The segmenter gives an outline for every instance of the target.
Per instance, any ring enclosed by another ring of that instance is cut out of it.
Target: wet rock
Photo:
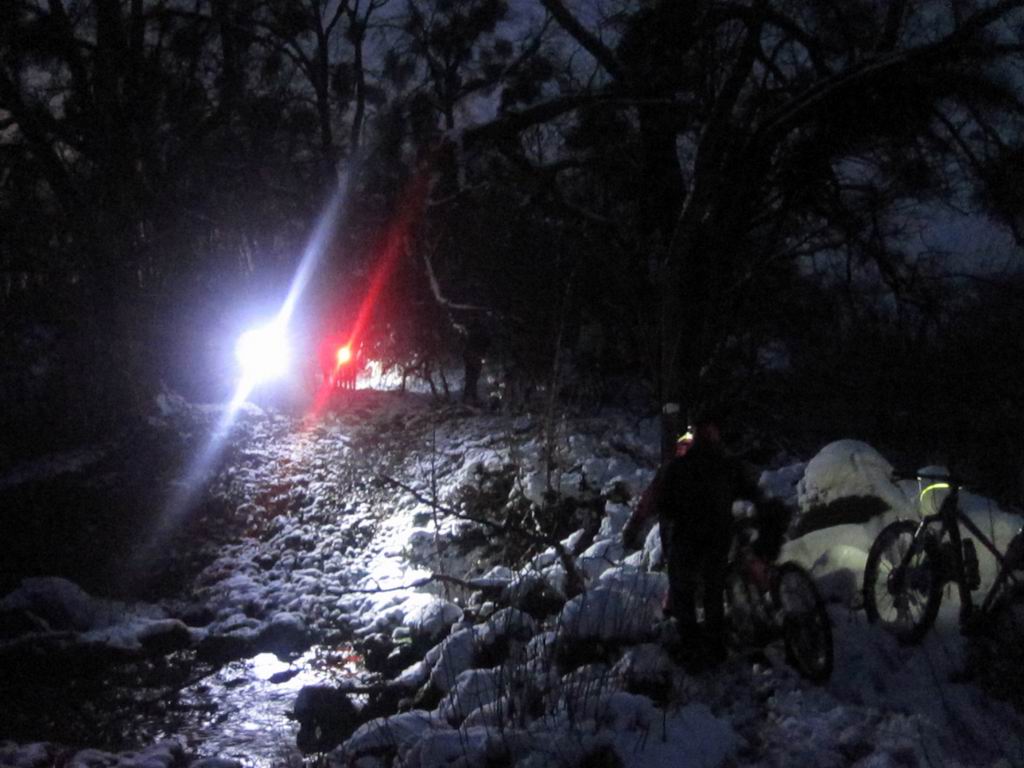
[[[199,660],[215,664],[221,664],[253,655],[255,646],[256,634],[251,631],[240,631],[235,633],[223,634],[210,634],[203,638],[197,647],[197,656]]]
[[[290,717],[301,724],[297,739],[297,747],[305,754],[328,751],[341,743],[352,734],[360,724],[358,711],[345,692],[326,686],[307,686],[300,690]]]
[[[200,604],[192,604],[184,607],[179,611],[177,617],[188,626],[193,627],[205,627],[212,623],[216,617],[213,611],[207,606]]]
[[[270,675],[269,682],[273,684],[281,684],[291,679],[300,674],[302,670],[298,669],[289,669]]]
[[[182,621],[175,619],[152,621],[139,631],[137,637],[144,650],[149,653],[158,654],[166,654],[189,647],[192,643],[191,633],[188,628]]]
[[[293,613],[283,612],[275,615],[272,619],[260,632],[255,644],[260,650],[272,652],[281,656],[285,656],[302,651],[309,647],[311,640],[310,632],[301,616]]]
[[[401,666],[393,669],[394,665],[399,665],[399,660],[390,658],[394,647],[393,643],[389,637],[381,633],[372,633],[356,643],[356,647],[363,655],[366,667],[369,671],[385,673],[386,674],[399,671]]]

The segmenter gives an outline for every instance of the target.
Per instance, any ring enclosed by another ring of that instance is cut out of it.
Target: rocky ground
[[[1017,764],[1022,744],[991,733],[1014,733],[1020,724],[1010,709],[989,703],[973,686],[936,681],[933,705],[899,693],[924,675],[947,675],[962,647],[942,633],[917,656],[880,635],[838,593],[831,609],[837,640],[837,671],[828,687],[809,686],[788,667],[778,646],[734,652],[719,673],[689,674],[666,652],[660,608],[665,576],[647,569],[657,557],[657,535],[638,553],[623,552],[619,530],[654,469],[655,423],[622,412],[575,418],[494,414],[397,393],[363,392],[316,421],[246,408],[224,433],[222,412],[165,396],[132,453],[117,445],[9,474],[0,487],[22,510],[47,501],[42,489],[59,487],[71,511],[74,487],[97,482],[97,467],[130,466],[127,484],[112,470],[90,506],[102,509],[104,493],[121,501],[106,513],[116,536],[94,526],[61,548],[77,554],[68,579],[32,578],[0,600],[0,760],[0,765],[273,765],[324,762],[334,765],[818,765]],[[801,464],[765,477],[773,492],[793,503]],[[147,465],[150,501],[134,519],[126,511],[146,495]],[[226,434],[217,451],[206,450],[211,433]],[[90,559],[105,577],[88,581]],[[179,483],[185,469],[199,493]]]

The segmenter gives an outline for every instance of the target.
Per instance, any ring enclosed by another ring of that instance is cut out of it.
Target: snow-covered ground
[[[781,648],[736,652],[715,673],[687,674],[663,649],[665,576],[648,568],[658,560],[656,531],[640,553],[624,552],[620,530],[655,469],[656,423],[618,411],[589,418],[510,416],[435,404],[423,396],[360,392],[363,396],[317,422],[250,412],[209,492],[223,511],[193,524],[210,535],[216,551],[193,576],[187,592],[157,605],[126,604],[90,597],[65,580],[33,580],[0,600],[0,615],[26,620],[18,634],[0,636],[0,653],[43,640],[66,649],[109,647],[130,658],[183,649],[219,669],[181,692],[186,702],[241,692],[223,712],[253,727],[231,727],[231,737],[218,740],[216,723],[171,736],[138,754],[78,752],[68,765],[213,765],[216,758],[247,765],[272,765],[296,758],[280,746],[294,739],[296,727],[285,715],[300,685],[308,683],[388,687],[396,697],[389,711],[376,712],[327,756],[337,766],[556,765],[694,766],[745,765],[795,766],[1024,765],[1024,724],[1016,712],[958,678],[966,649],[957,629],[955,590],[947,590],[937,626],[920,647],[904,647],[866,621],[858,599],[867,549],[884,523],[922,512],[916,483],[891,483],[891,467],[873,448],[854,441],[838,441],[804,463],[773,468],[761,477],[762,488],[798,510],[796,521],[841,499],[873,496],[890,509],[869,519],[816,530],[787,542],[782,555],[809,568],[830,601],[836,650],[835,672],[826,686],[810,686],[785,665]],[[307,647],[334,648],[350,641],[377,675],[314,675]],[[982,497],[966,496],[968,512],[1004,548],[1021,521]],[[51,744],[0,743],[0,765],[50,765],[59,749]],[[211,423],[211,413],[165,399],[159,419],[180,424]],[[283,669],[268,673],[269,651],[292,655]],[[572,597],[568,567],[581,575],[583,592]],[[991,580],[995,562],[982,556],[983,578]],[[530,535],[511,535],[500,526],[510,521]],[[554,523],[563,528],[553,540],[544,533]],[[493,526],[471,521],[488,514]],[[19,475],[37,478],[43,467]]]

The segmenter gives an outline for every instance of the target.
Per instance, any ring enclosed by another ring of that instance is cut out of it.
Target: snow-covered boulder
[[[501,667],[486,669],[472,669],[462,672],[458,677],[448,695],[443,698],[438,708],[439,716],[453,724],[457,724],[473,711],[497,700],[508,688],[508,670]]]
[[[625,504],[617,503],[607,503],[605,507],[605,516],[601,523],[598,534],[598,538],[610,538],[620,533],[629,519],[632,512],[631,508]]]
[[[452,602],[428,595],[418,594],[409,598],[403,606],[405,612],[403,624],[409,629],[409,634],[413,641],[419,640],[436,641],[448,633],[449,629],[464,616],[462,609]]]
[[[72,581],[58,577],[33,577],[24,579],[16,589],[0,600],[0,614],[9,612],[24,611],[42,620],[49,630],[89,631],[109,627],[122,622],[127,614],[131,613],[139,618],[156,619],[166,618],[164,612],[154,606],[134,606],[131,610],[125,604],[93,597]]]
[[[438,729],[451,730],[447,725],[424,710],[411,710],[394,716],[377,718],[361,725],[345,743],[330,753],[329,764],[345,766],[358,764],[359,759],[365,757],[384,757],[397,756],[404,761],[405,754],[430,731]]]
[[[596,542],[582,553],[577,561],[578,566],[588,580],[593,580],[599,577],[603,572],[612,567],[621,559],[624,553],[622,544],[611,539],[605,539]]]
[[[479,628],[467,627],[453,633],[426,655],[425,661],[432,666],[429,681],[434,689],[443,693],[449,692],[462,672],[473,667],[477,660],[482,643]]]
[[[555,564],[549,563],[543,573],[531,570],[518,574],[502,593],[501,601],[537,617],[542,617],[555,612],[564,604],[564,584],[557,578],[558,573],[547,568],[556,568]]]
[[[492,642],[500,639],[509,638],[525,642],[534,636],[538,630],[538,625],[532,616],[520,610],[511,607],[500,610],[487,619],[485,626]]]
[[[616,589],[629,595],[634,600],[642,602],[659,617],[668,592],[668,576],[663,572],[653,572],[626,565],[620,565],[603,572],[599,580],[600,585]]]
[[[805,531],[846,523],[863,523],[889,510],[893,510],[898,514],[911,514],[914,508],[912,502],[892,479],[893,466],[873,448],[865,443],[854,440],[841,440],[828,444],[807,464],[803,476],[797,484],[797,499],[802,516],[797,523],[797,531]]]
[[[649,569],[654,569],[663,563],[663,554],[659,523],[655,523],[646,536],[642,548],[624,559],[623,563],[630,566]]]
[[[648,637],[658,615],[649,600],[637,599],[623,591],[612,587],[601,585],[574,598],[566,604],[558,618],[558,631],[563,638],[590,639],[625,642],[638,642]]]
[[[575,554],[586,536],[586,529],[578,529],[560,542],[561,546],[570,554]]]
[[[672,683],[676,666],[661,643],[648,643],[634,646],[628,649],[612,669],[612,673],[624,690],[633,693],[639,693],[661,702],[668,701],[672,687]]]
[[[61,753],[54,745],[37,743],[23,746],[13,746],[9,750],[5,744],[0,744],[0,765],[22,768],[38,768],[58,764],[73,768],[173,768],[187,764],[184,747],[180,741],[172,739],[158,742],[137,752],[112,753],[96,749],[82,749],[69,756]]]
[[[493,567],[485,574],[472,580],[472,583],[475,588],[484,589],[502,588],[508,585],[514,578],[515,574],[511,569],[503,565],[498,565]]]

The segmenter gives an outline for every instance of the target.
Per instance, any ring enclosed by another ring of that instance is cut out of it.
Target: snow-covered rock
[[[24,579],[18,587],[0,600],[0,613],[18,610],[26,611],[45,621],[50,630],[90,631],[109,627],[122,621],[129,613],[129,607],[122,603],[93,597],[72,581],[58,577],[32,577]],[[165,614],[153,605],[130,612],[136,615],[142,613],[144,618],[164,618]]]
[[[595,639],[628,642],[636,642],[648,637],[659,614],[648,601],[634,600],[628,593],[612,587],[601,585],[577,596],[567,603],[558,618],[558,626],[561,636],[579,639]]]
[[[413,639],[424,639],[430,641],[436,641],[445,635],[453,624],[461,620],[463,616],[463,610],[452,602],[427,595],[419,594],[410,597],[404,604],[405,613],[403,623],[408,628]]]
[[[451,690],[460,674],[473,666],[478,656],[480,641],[478,634],[472,627],[456,631],[428,653],[425,660],[432,665],[429,681],[434,688],[444,693]]]
[[[370,756],[396,755],[403,760],[407,752],[430,731],[438,729],[450,730],[449,726],[425,710],[413,710],[388,717],[377,718],[361,725],[344,744],[329,754],[329,766],[344,766],[355,765],[360,758]]]
[[[761,473],[758,481],[758,485],[764,494],[770,498],[778,499],[791,507],[795,507],[799,504],[798,493],[799,484],[805,473],[807,466],[807,462],[798,462],[770,470],[766,470]]]
[[[593,580],[599,577],[603,572],[612,567],[622,558],[624,551],[622,544],[611,539],[605,539],[596,542],[581,554],[576,562],[578,566],[588,580]]]
[[[500,667],[486,669],[472,669],[462,672],[458,677],[448,695],[443,698],[438,708],[439,716],[455,725],[474,710],[496,701],[510,685],[510,670]]]
[[[802,512],[806,512],[817,507],[825,506],[839,499],[847,497],[877,497],[889,507],[899,512],[910,512],[913,504],[892,480],[893,466],[870,445],[860,441],[845,439],[828,444],[809,461],[797,486],[797,499]]]
[[[598,533],[598,538],[610,538],[620,533],[628,520],[632,512],[631,508],[625,504],[617,503],[608,503],[605,507],[605,515],[602,520]]]

